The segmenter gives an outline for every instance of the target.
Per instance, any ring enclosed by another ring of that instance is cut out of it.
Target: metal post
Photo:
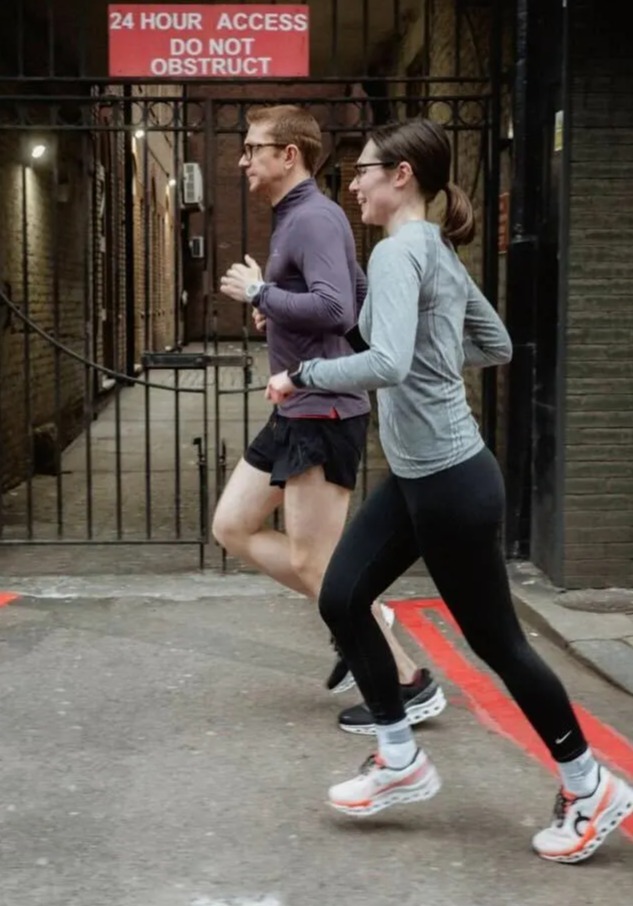
[[[485,259],[484,264],[484,292],[491,303],[496,309],[498,302],[499,260],[498,256],[501,129],[502,52],[503,28],[503,10],[501,0],[493,0],[491,30],[490,71],[491,93],[488,153],[488,177],[486,191]],[[482,391],[483,400],[482,413],[482,429],[484,438],[491,451],[496,452],[497,410],[497,369],[484,369]]]
[[[124,179],[125,183],[124,196],[125,228],[125,315],[126,337],[126,372],[130,377],[134,376],[135,354],[135,254],[134,231],[134,194],[133,185],[135,174],[132,147],[132,88],[131,84],[125,84],[123,90],[124,140]]]
[[[151,299],[150,238],[150,213],[151,197],[150,188],[149,143],[150,139],[147,101],[142,101],[142,127],[144,134],[142,144],[143,150],[142,159],[143,209],[142,228],[143,238],[142,242],[143,256],[143,343],[146,350],[150,349],[150,332],[152,317]],[[152,465],[151,416],[151,391],[149,385],[149,372],[146,370],[144,392],[144,445],[145,455],[144,459],[145,477],[145,530],[148,540],[152,537]]]
[[[61,460],[63,426],[62,421],[62,366],[60,349],[56,345],[53,350],[54,398],[54,422],[55,428],[54,451],[54,461],[56,492],[56,517],[58,538],[63,537],[63,486]],[[60,227],[58,215],[59,163],[58,159],[59,153],[58,143],[55,143],[52,186],[53,200],[51,221],[53,234],[52,289],[53,313],[53,336],[58,343],[61,339],[60,259]]]
[[[95,376],[88,362],[97,360],[95,353],[95,325],[97,321],[95,306],[96,301],[97,267],[101,239],[100,226],[98,217],[97,190],[98,185],[97,166],[99,160],[97,138],[92,135],[92,143],[87,136],[82,136],[82,157],[85,162],[91,154],[91,183],[84,181],[83,215],[84,219],[84,250],[83,273],[84,293],[83,315],[84,327],[84,400],[83,423],[86,441],[86,537],[91,540],[93,536],[92,427],[93,409],[93,385]],[[104,179],[102,191],[106,193],[106,183]],[[106,217],[110,214],[105,207]]]
[[[513,340],[514,352],[508,373],[506,467],[507,508],[506,517],[506,552],[511,557],[528,556],[531,513],[531,476],[533,425],[533,394],[535,361],[534,326],[538,270],[537,206],[541,188],[539,181],[540,134],[534,128],[536,111],[532,110],[530,34],[534,0],[516,0],[515,77],[513,89],[513,138],[512,142],[513,172],[511,199],[511,235],[507,260],[507,303],[506,322]]]
[[[175,533],[177,538],[181,539],[182,527],[182,488],[181,465],[181,419],[180,404],[181,400],[179,371],[175,369],[173,374],[174,384],[174,484]],[[174,348],[176,348],[178,339],[177,331],[179,298],[182,290],[182,284],[180,264],[180,230],[178,230],[178,240],[175,247],[174,288]],[[179,142],[179,130],[182,114],[178,101],[173,103],[174,147],[174,170],[178,181],[180,177]],[[175,197],[179,210],[179,197],[176,191]],[[179,211],[174,211],[175,215],[179,216]],[[154,267],[158,267],[158,262],[154,262]]]
[[[24,323],[24,411],[25,445],[26,497],[27,539],[32,540],[34,536],[33,523],[33,463],[34,459],[31,390],[31,331],[28,323]],[[28,189],[27,166],[23,162],[21,170],[22,186],[22,305],[25,318],[29,318],[30,313],[29,244],[28,213],[29,208],[27,194]]]

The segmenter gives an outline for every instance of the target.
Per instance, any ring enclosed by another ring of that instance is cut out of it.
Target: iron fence
[[[360,4],[351,63],[345,64],[342,41],[352,6],[334,1],[327,6],[329,37],[313,50],[322,67],[318,75],[294,82],[286,79],[233,83],[222,80],[148,84],[134,78],[115,84],[107,77],[94,36],[94,23],[104,14],[105,4],[79,4],[71,25],[72,0],[39,4],[16,0],[2,7],[10,25],[0,39],[10,46],[0,73],[0,189],[8,212],[0,228],[0,545],[195,545],[202,567],[209,550],[208,510],[266,410],[261,397],[266,375],[265,348],[251,326],[248,307],[227,305],[217,291],[225,267],[248,252],[264,262],[270,231],[270,212],[253,203],[237,166],[251,106],[273,102],[308,105],[323,126],[324,156],[317,177],[323,190],[347,210],[356,235],[360,261],[366,263],[375,236],[361,225],[347,188],[356,158],[373,124],[420,114],[443,122],[454,145],[454,177],[471,193],[483,228],[469,262],[494,305],[498,296],[498,215],[501,96],[501,3],[490,5],[489,71],[464,76],[460,55],[472,3],[455,2],[453,73],[431,76],[426,56],[417,56],[405,71],[394,74],[393,51],[415,4]],[[472,388],[488,443],[495,444],[497,402],[494,376]],[[360,497],[383,468],[378,451],[369,450],[364,459]],[[423,24],[431,36],[435,3],[426,3]]]

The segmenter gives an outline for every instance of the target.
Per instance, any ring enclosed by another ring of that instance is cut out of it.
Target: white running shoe
[[[576,863],[589,858],[605,840],[609,833],[618,827],[627,816],[633,813],[633,789],[624,781],[611,774],[604,766],[600,766],[598,784],[593,794],[583,797],[575,796],[562,789],[557,796],[552,825],[534,836],[533,847],[542,858],[563,863]]]
[[[441,781],[437,771],[424,752],[419,749],[411,764],[402,769],[389,768],[378,755],[371,755],[362,766],[358,775],[350,780],[331,787],[329,791],[329,803],[337,810],[353,816],[368,816],[388,807],[432,798],[441,789]]]

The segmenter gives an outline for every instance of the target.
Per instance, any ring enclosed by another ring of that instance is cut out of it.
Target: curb
[[[609,621],[613,616],[617,618],[622,615],[597,614],[575,611],[571,612],[547,599],[541,594],[528,592],[513,581],[511,587],[511,594],[518,616],[544,637],[620,690],[633,697],[633,648],[622,639],[617,630],[620,624],[611,619],[613,631],[609,633]],[[562,627],[575,619],[579,622],[585,619],[594,623],[598,617],[604,626],[604,632],[595,638],[591,633],[582,635],[574,639],[569,637]],[[611,666],[616,657],[626,652],[630,652],[630,670],[620,671]]]

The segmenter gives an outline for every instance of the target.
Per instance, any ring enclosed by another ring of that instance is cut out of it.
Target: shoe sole
[[[341,681],[332,689],[330,690],[331,694],[337,695],[352,689],[357,684],[351,671],[348,671]]]
[[[617,829],[624,820],[633,813],[633,789],[623,782],[619,780],[617,793],[612,802],[596,822],[596,834],[582,849],[570,855],[553,855],[536,850],[539,856],[546,860],[569,864],[577,863],[589,859],[603,843],[611,832]]]
[[[333,688],[329,690],[332,694],[338,695],[350,690],[356,686],[356,682],[352,673],[349,671],[340,682]],[[395,620],[395,614],[393,610],[385,605],[381,605],[383,618],[387,626],[391,628]]]
[[[431,699],[426,702],[411,706],[406,711],[406,715],[410,726],[414,727],[422,723],[431,718],[438,716],[445,710],[447,703],[445,696],[440,686]],[[358,735],[376,735],[375,727],[374,723],[354,726],[339,723],[339,728],[346,732]]]
[[[414,786],[392,790],[369,803],[361,806],[349,806],[329,800],[329,804],[338,812],[356,817],[368,817],[387,808],[403,804],[408,804],[433,798],[441,789],[442,781],[435,767],[430,765],[429,770],[421,783]]]

